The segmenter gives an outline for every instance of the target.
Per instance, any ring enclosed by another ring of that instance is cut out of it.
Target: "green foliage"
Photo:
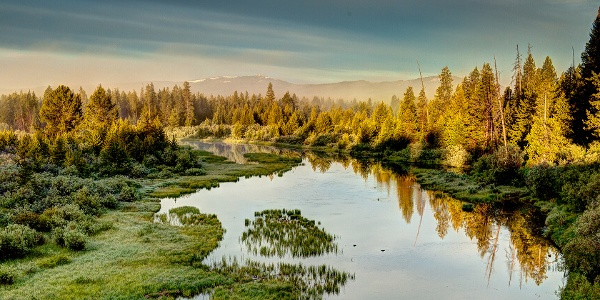
[[[16,224],[11,224],[4,228],[0,232],[0,259],[15,258],[21,257],[29,253],[41,240],[41,235],[27,226]]]
[[[45,94],[40,111],[40,120],[45,123],[45,131],[48,135],[53,137],[62,134],[68,133],[75,129],[80,123],[82,115],[82,102],[79,94],[74,94],[68,87],[61,85],[46,95]]]
[[[37,266],[40,268],[49,269],[62,265],[68,264],[72,261],[71,260],[67,255],[63,254],[58,254],[48,257],[42,259],[37,262]]]
[[[581,166],[577,165],[567,166],[562,170],[559,183],[561,187],[560,194],[560,203],[563,203],[567,205],[575,212],[582,212],[600,196],[600,166],[596,164],[596,165]]]
[[[135,188],[130,186],[123,186],[116,200],[124,202],[132,202],[137,200],[140,198]]]
[[[586,300],[600,299],[600,277],[591,282],[584,276],[577,272],[570,272],[568,277],[566,286],[560,290],[560,295],[561,299]]]
[[[14,283],[16,275],[15,273],[16,273],[14,269],[5,267],[1,267],[3,268],[0,268],[0,285],[11,285]]]
[[[574,228],[576,236],[567,243],[563,248],[563,256],[568,269],[573,272],[578,272],[587,277],[590,282],[593,282],[595,278],[600,275],[600,269],[597,267],[600,266],[600,205],[588,210],[583,213],[574,224]]]
[[[499,148],[491,154],[486,154],[480,157],[473,165],[472,173],[480,180],[485,183],[494,183],[503,184],[512,183],[518,185],[521,180],[521,175],[519,171],[523,163],[522,153],[518,147],[509,147],[507,148]]]
[[[241,241],[245,244],[249,251],[266,257],[273,256],[283,257],[287,255],[294,257],[306,257],[322,255],[326,253],[336,253],[338,249],[334,236],[317,227],[315,221],[302,217],[300,210],[287,210],[267,210],[260,212],[255,212],[255,220],[251,222],[247,222],[248,229],[242,234]]]
[[[557,169],[547,164],[541,164],[525,170],[524,178],[526,187],[527,187],[534,197],[544,200],[555,199],[559,195],[560,189],[558,179]]]

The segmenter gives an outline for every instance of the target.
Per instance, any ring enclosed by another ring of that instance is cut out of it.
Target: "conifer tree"
[[[594,138],[595,132],[594,117],[600,112],[595,104],[595,95],[600,91],[596,83],[596,74],[600,74],[600,7],[598,13],[592,27],[589,40],[586,45],[585,49],[581,56],[581,77],[583,80],[582,85],[571,102],[571,106],[573,109],[573,136],[574,142],[585,145],[589,144]]]
[[[59,85],[55,90],[47,91],[45,94],[40,111],[40,120],[45,123],[45,131],[47,135],[54,137],[61,134],[65,134],[71,132],[80,123],[82,115],[82,105],[81,100],[78,94],[74,94],[69,88],[63,85]]]
[[[417,129],[417,109],[415,103],[415,97],[413,89],[410,85],[404,94],[403,100],[400,105],[398,116],[398,128],[403,135],[412,138],[415,136]]]
[[[183,90],[182,92],[183,100],[185,107],[185,118],[184,125],[187,126],[192,126],[195,120],[194,111],[195,111],[193,97],[191,92],[191,88],[189,82],[185,81],[183,85]]]
[[[416,108],[416,123],[417,127],[416,129],[418,133],[417,139],[420,140],[426,135],[430,127],[429,120],[429,105],[424,89],[421,90],[417,99]]]
[[[118,119],[118,112],[115,104],[111,97],[101,85],[99,85],[89,99],[89,102],[85,112],[83,121],[86,127],[91,128],[89,129],[109,126]]]

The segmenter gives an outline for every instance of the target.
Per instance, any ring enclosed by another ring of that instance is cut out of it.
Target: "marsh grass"
[[[282,257],[289,255],[293,257],[304,257],[317,256],[329,253],[337,253],[338,247],[335,241],[335,237],[317,226],[315,221],[304,218],[299,209],[288,210],[285,209],[281,210],[266,210],[259,212],[255,212],[255,221],[245,220],[245,224],[248,228],[242,235],[241,240],[246,246],[249,252],[258,255],[269,257],[275,256]]]
[[[238,262],[236,258],[228,259],[224,257],[221,261],[213,263],[211,268],[219,273],[231,276],[238,282],[244,283],[231,287],[218,287],[212,292],[213,299],[228,299],[232,297],[240,299],[321,299],[324,294],[333,295],[338,294],[343,286],[350,280],[355,280],[355,275],[340,271],[326,265],[312,266],[279,262],[280,263],[265,263],[248,260],[242,263]]]
[[[227,160],[223,157],[213,155],[208,152],[199,150],[195,150],[202,161],[207,162],[203,166],[204,174],[197,176],[181,176],[159,181],[148,195],[155,198],[177,197],[195,192],[199,189],[209,189],[218,187],[221,182],[237,182],[240,177],[264,176],[276,174],[279,176],[301,163],[301,158],[294,156],[280,156],[268,153],[248,153],[243,156],[251,163],[245,164],[237,164]]]
[[[498,186],[491,184],[482,184],[474,179],[464,174],[459,174],[442,170],[413,168],[412,171],[416,176],[418,182],[422,188],[431,190],[440,191],[448,194],[454,198],[475,204],[480,203],[491,203],[505,201],[510,201],[528,194],[526,188],[522,187],[506,186],[502,185]]]

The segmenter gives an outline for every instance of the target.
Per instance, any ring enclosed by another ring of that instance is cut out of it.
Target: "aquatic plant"
[[[289,210],[281,209],[283,210],[265,210],[261,212],[255,212],[255,221],[245,221],[245,225],[249,228],[242,235],[241,239],[251,253],[267,257],[275,256],[282,257],[289,254],[293,257],[303,257],[316,256],[328,253],[337,253],[338,247],[334,241],[335,237],[317,226],[315,221],[306,219],[301,215],[301,211],[297,209]]]
[[[237,258],[228,258],[224,257],[219,261],[213,262],[211,269],[224,275],[229,276],[233,276],[237,282],[250,282],[262,284],[279,283],[292,284],[290,299],[321,299],[324,294],[334,295],[339,293],[341,288],[350,280],[354,280],[356,275],[341,271],[326,265],[310,266],[282,262],[276,263],[265,263],[253,261],[248,259],[242,263],[238,262]],[[227,293],[227,289],[220,287],[213,292],[214,295]]]

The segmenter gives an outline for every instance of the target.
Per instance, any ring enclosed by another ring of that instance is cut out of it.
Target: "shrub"
[[[14,282],[16,276],[15,275],[15,270],[11,268],[0,268],[0,285],[12,285]]]
[[[150,171],[145,165],[137,163],[133,163],[133,164],[130,171],[130,175],[135,178],[142,178],[146,176],[150,173]]]
[[[506,184],[521,185],[522,180],[519,170],[523,164],[523,154],[519,148],[515,146],[510,146],[507,148],[499,148],[491,154],[482,155],[473,165],[473,173],[477,178],[485,183],[491,183]]]
[[[11,258],[16,258],[24,256],[32,250],[34,246],[40,242],[42,238],[39,233],[27,226],[18,224],[12,224],[0,231],[0,259]]]
[[[567,281],[567,285],[561,290],[560,295],[561,299],[600,299],[600,278],[597,278],[595,281],[591,282],[584,276],[576,272],[570,272]]]
[[[44,232],[50,230],[50,225],[47,218],[43,218],[38,214],[31,211],[27,210],[15,213],[12,217],[12,221],[16,224],[24,225],[36,230]]]
[[[200,168],[192,168],[185,170],[184,174],[188,176],[197,176],[206,175],[206,171]]]
[[[42,213],[42,217],[48,218],[49,221],[52,228],[55,228],[64,226],[71,221],[77,221],[84,220],[86,217],[83,211],[75,204],[69,204],[67,205],[54,207],[46,210]]]
[[[595,208],[585,211],[574,224],[576,236],[565,245],[562,252],[566,264],[569,270],[579,272],[588,278],[591,282],[598,276],[600,276],[600,269],[597,267],[600,266],[600,206],[596,206]]]
[[[81,232],[76,223],[72,222],[65,227],[55,228],[52,235],[56,243],[60,246],[62,246],[75,251],[82,250],[85,248],[86,242],[86,238],[85,234]]]
[[[454,167],[458,167],[458,168],[462,167],[467,164],[470,159],[470,155],[466,149],[460,145],[451,146],[447,148],[444,154],[444,164]]]
[[[528,189],[534,197],[545,200],[556,198],[558,195],[560,187],[558,186],[557,177],[557,169],[547,164],[542,164],[530,168],[525,171],[525,183]]]
[[[70,249],[75,251],[79,251],[85,249],[86,243],[86,237],[83,233],[78,230],[66,230],[63,237],[65,246]]]
[[[127,202],[133,202],[137,200],[138,196],[134,187],[126,186],[124,186],[121,190],[119,194],[117,199],[118,201]]]
[[[580,166],[576,165],[567,167],[561,174],[559,184],[562,186],[560,192],[561,203],[564,203],[570,206],[575,212],[582,212],[600,196],[600,166],[598,165]]]
[[[102,212],[102,207],[100,198],[96,195],[90,194],[90,193],[87,187],[83,187],[76,193],[74,197],[74,201],[85,214],[94,215],[98,215]]]

